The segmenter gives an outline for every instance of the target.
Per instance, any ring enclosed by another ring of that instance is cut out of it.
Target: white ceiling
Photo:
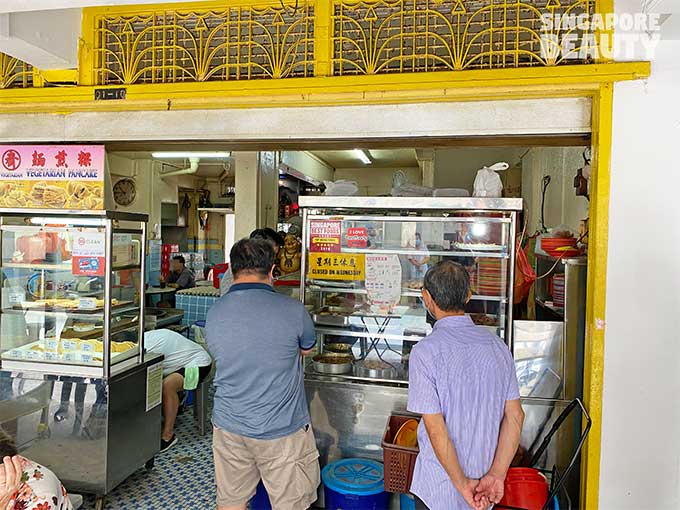
[[[363,167],[372,168],[389,168],[418,167],[415,149],[410,148],[408,149],[370,150],[369,152],[374,162],[370,165],[365,165],[355,156],[351,150],[333,151],[313,151],[310,153],[323,161],[333,168],[359,168]]]

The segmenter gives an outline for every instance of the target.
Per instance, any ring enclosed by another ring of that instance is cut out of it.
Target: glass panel
[[[8,218],[3,218],[1,259],[2,269],[2,298],[0,320],[0,349],[4,360],[48,362],[101,367],[103,363],[104,339],[106,268],[106,231],[101,218]],[[142,234],[126,232],[115,235],[112,247],[111,308],[111,330],[138,329],[139,317]],[[136,335],[133,343],[127,340],[111,347],[111,363],[126,359],[139,352]]]
[[[328,355],[352,352],[356,361],[353,370],[355,376],[404,381],[408,376],[408,360],[412,346],[431,330],[432,318],[428,316],[421,298],[424,275],[432,265],[444,260],[452,260],[468,268],[473,296],[466,309],[476,324],[487,327],[496,334],[505,337],[506,310],[508,302],[510,215],[484,213],[455,216],[440,212],[435,216],[308,216],[306,254],[305,304],[312,314],[322,341],[322,348]]]

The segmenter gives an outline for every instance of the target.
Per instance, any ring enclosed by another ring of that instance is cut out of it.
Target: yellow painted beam
[[[584,461],[582,467],[582,508],[593,510],[598,509],[601,453],[602,400],[604,369],[604,345],[606,321],[606,284],[608,249],[610,177],[612,134],[613,84],[603,84],[594,98],[592,124],[593,164],[593,173],[591,178],[587,300],[586,309],[586,327],[584,373],[584,399],[593,423],[582,457]]]
[[[94,86],[83,86],[66,88],[12,89],[0,91],[0,112],[61,112],[99,110],[109,111],[175,109],[241,108],[320,105],[394,103],[433,101],[449,101],[590,95],[598,91],[600,84],[649,77],[650,66],[648,62],[561,66],[545,68],[485,70],[362,76],[324,77],[242,81],[135,85],[127,86],[127,100],[94,102]]]

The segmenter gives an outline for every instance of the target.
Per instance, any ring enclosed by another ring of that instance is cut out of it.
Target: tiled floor
[[[112,510],[207,510],[215,508],[216,489],[214,483],[213,463],[211,442],[212,438],[211,432],[203,437],[199,436],[192,411],[190,410],[179,416],[176,431],[179,442],[167,452],[157,455],[154,470],[148,471],[142,468],[134,474],[107,496],[105,509]],[[95,502],[94,497],[86,497],[82,510],[95,510]]]

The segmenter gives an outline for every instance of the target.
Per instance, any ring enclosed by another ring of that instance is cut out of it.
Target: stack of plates
[[[477,291],[480,295],[495,296],[504,294],[503,284],[502,259],[490,258],[488,259],[480,259],[478,263]]]
[[[564,308],[565,296],[565,279],[563,274],[558,274],[553,277],[553,303],[555,307],[560,308]]]

